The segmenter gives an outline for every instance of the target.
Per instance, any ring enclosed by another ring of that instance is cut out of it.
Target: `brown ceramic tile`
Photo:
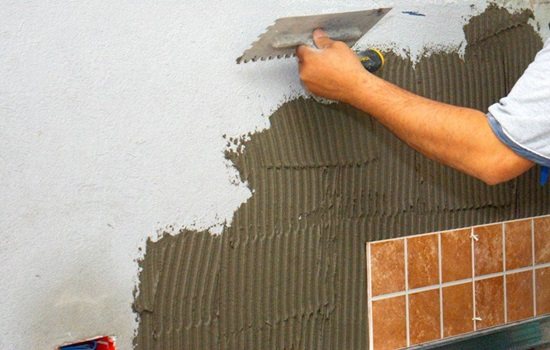
[[[409,322],[410,340],[411,344],[417,344],[430,341],[435,340],[440,338],[440,314],[439,289],[432,290],[409,295]]]
[[[444,337],[452,336],[468,332],[473,331],[472,283],[465,283],[459,285],[451,286],[443,288],[443,319]]]
[[[505,323],[504,312],[504,291],[503,276],[479,280],[475,282],[476,317],[480,319],[476,321],[477,330],[497,326]]]
[[[545,217],[541,218],[534,219],[535,245],[535,260],[537,264],[550,263],[550,217]]]
[[[407,346],[406,333],[405,300],[404,296],[391,298],[374,301],[372,305],[373,329],[373,342],[375,350],[394,349],[401,348]]]
[[[550,314],[550,266],[545,268],[539,269],[536,270],[536,293],[537,315]]]
[[[432,234],[428,235],[424,235],[407,239],[408,283],[408,288],[411,289],[438,284],[439,282],[439,268],[438,245],[438,238],[437,234]]]
[[[404,239],[399,239],[376,243],[371,243],[371,283],[373,296],[395,292],[405,291],[404,244]]]
[[[506,276],[507,304],[507,308],[508,322],[516,321],[528,318],[534,316],[533,303],[533,282],[532,278],[533,274],[532,271],[523,272],[510,274]]]
[[[472,277],[472,269],[470,228],[456,231],[445,232],[441,234],[442,264],[442,279],[443,283]]]
[[[503,265],[502,238],[502,224],[494,224],[474,228],[474,233],[478,238],[474,245],[475,263],[475,272],[476,276],[499,272],[502,272]]]
[[[505,244],[506,254],[506,269],[511,270],[532,265],[532,234],[531,219],[527,220],[524,220],[505,223],[505,234],[506,240]]]

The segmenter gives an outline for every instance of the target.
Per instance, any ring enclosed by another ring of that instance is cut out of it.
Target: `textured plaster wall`
[[[283,102],[302,94],[293,60],[238,66],[233,61],[276,17],[396,5],[393,12],[359,43],[388,47],[415,60],[427,51],[462,51],[464,44],[463,23],[486,8],[486,1],[451,2],[369,1],[223,1],[214,3],[202,1],[96,2],[6,1],[0,7],[0,267],[0,349],[52,348],[63,342],[103,334],[114,334],[121,349],[129,349],[137,324],[131,305],[138,272],[138,260],[147,237],[155,237],[159,230],[187,228],[219,233],[224,225],[230,225],[234,211],[252,195],[224,156],[227,138],[270,127],[267,117]],[[544,36],[549,35],[549,2],[524,2],[520,6],[511,1],[510,8],[533,7],[536,17],[533,25]],[[405,10],[419,11],[427,16],[411,16],[400,13]]]

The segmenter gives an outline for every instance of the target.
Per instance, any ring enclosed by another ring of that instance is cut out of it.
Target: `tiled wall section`
[[[396,239],[367,243],[367,260],[370,348],[374,350],[395,349],[440,339],[530,318],[550,313],[550,216],[546,216],[473,227],[445,232],[425,234]]]

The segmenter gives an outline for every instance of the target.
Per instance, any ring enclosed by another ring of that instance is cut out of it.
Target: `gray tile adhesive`
[[[166,235],[157,242],[148,241],[134,307],[141,317],[135,341],[136,349],[365,349],[368,345],[365,264],[365,243],[369,241],[550,213],[550,186],[539,187],[536,169],[508,183],[492,187],[429,160],[411,149],[366,115],[346,105],[323,105],[310,100],[298,99],[285,104],[271,116],[271,128],[253,135],[242,152],[227,154],[254,191],[253,197],[237,210],[231,227],[216,237],[204,232],[183,231],[177,236]],[[409,61],[388,54],[388,62],[381,75],[386,79],[422,95],[442,101],[483,110],[508,92],[542,45],[542,40],[527,23],[532,13],[527,11],[511,15],[506,10],[490,7],[486,12],[472,19],[464,28],[468,44],[464,61],[456,54],[437,54],[421,60],[414,69]]]

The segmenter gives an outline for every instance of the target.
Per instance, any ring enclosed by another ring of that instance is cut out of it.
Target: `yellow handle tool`
[[[375,49],[366,49],[368,50],[361,51],[357,53],[364,68],[370,72],[373,73],[377,71],[383,67],[385,61],[383,54],[379,50]]]

